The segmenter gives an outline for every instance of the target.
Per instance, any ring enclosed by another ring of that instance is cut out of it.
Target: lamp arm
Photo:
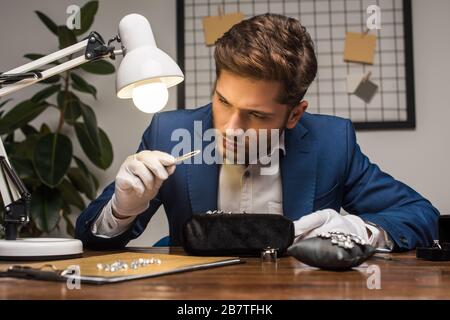
[[[85,50],[84,54],[63,63],[34,74],[28,78],[19,81],[13,84],[1,88],[2,83],[0,80],[0,98],[41,81],[79,66],[87,62],[108,57],[114,60],[115,56],[123,53],[123,50],[117,50],[113,47],[107,46],[100,35],[96,32],[91,32],[87,39],[81,41],[75,44],[11,70],[1,74],[2,78],[7,78],[8,75],[15,78],[19,75],[39,68],[57,60],[76,53],[84,49]]]

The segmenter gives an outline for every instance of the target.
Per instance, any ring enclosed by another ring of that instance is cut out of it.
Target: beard
[[[243,134],[233,135],[235,134],[219,134],[217,141],[218,150],[224,162],[230,164],[241,164],[246,165],[259,163],[262,157],[270,157],[275,147],[279,146],[279,143],[281,134],[279,129],[267,129],[265,134],[261,134],[261,130],[256,134],[248,134],[248,131]],[[270,130],[270,134],[266,132]]]

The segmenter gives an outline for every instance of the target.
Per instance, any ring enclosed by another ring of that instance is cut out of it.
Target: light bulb
[[[135,105],[138,109],[146,113],[155,113],[159,111],[167,104],[168,100],[168,92],[167,88],[165,84],[160,82],[155,83],[149,83],[138,86],[133,89],[132,94],[132,98]]]

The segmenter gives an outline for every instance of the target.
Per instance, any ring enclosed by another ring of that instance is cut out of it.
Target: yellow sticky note
[[[244,19],[244,14],[239,12],[228,14],[217,16],[207,16],[202,19],[204,32],[205,40],[206,45],[209,46],[214,45],[217,39],[218,39],[234,25],[238,23]]]
[[[344,61],[358,62],[368,64],[373,64],[376,44],[377,36],[370,34],[357,33],[351,32],[347,32],[346,35],[344,53]]]

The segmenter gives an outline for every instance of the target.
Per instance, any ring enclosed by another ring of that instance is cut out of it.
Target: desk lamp
[[[88,62],[99,59],[115,59],[116,54],[124,56],[118,68],[116,78],[116,87],[117,97],[123,99],[132,99],[137,108],[143,112],[152,113],[159,111],[165,106],[168,100],[168,88],[178,84],[184,80],[184,76],[179,67],[171,57],[157,47],[150,24],[144,16],[137,14],[131,14],[124,17],[119,24],[119,34],[105,43],[101,35],[93,30],[85,40],[14,69],[0,74],[0,98],[55,75]],[[4,216],[5,240],[0,240],[0,259],[7,260],[41,260],[71,258],[79,256],[83,253],[82,242],[76,239],[40,238],[17,239],[17,227],[29,221],[29,203],[32,197],[10,164],[1,139],[0,140],[0,190],[5,207]],[[33,71],[56,60],[78,53],[83,50],[82,54],[70,60],[40,72]],[[114,42],[120,43],[120,50],[110,45]]]

